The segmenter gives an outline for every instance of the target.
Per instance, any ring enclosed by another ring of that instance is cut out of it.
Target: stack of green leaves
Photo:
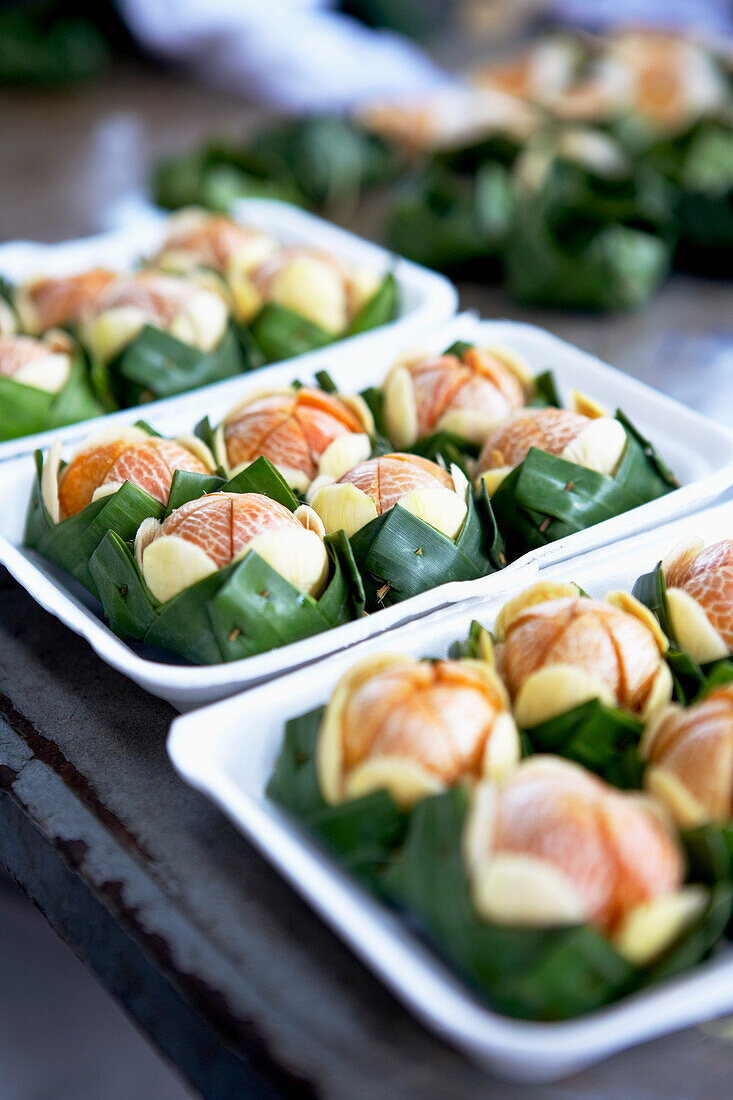
[[[21,383],[10,377],[0,376],[0,442],[40,432],[53,430],[101,415],[108,409],[95,392],[86,357],[77,345],[67,380],[59,392],[54,393]]]

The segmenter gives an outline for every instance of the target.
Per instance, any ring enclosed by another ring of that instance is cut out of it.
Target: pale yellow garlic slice
[[[504,465],[485,471],[481,474],[478,480],[478,485],[484,484],[490,497],[494,494],[506,478],[512,471],[514,467]]]
[[[317,488],[310,502],[312,506],[323,522],[326,532],[330,534],[343,529],[349,538],[378,516],[377,506],[370,497],[350,482],[344,483],[324,485]]]
[[[711,815],[675,774],[659,765],[649,765],[645,773],[644,782],[651,794],[663,804],[681,829],[692,828],[707,823]]]
[[[284,527],[259,534],[253,538],[234,560],[240,560],[251,552],[255,552],[286,580],[295,587],[311,596],[318,597],[324,590],[329,575],[329,559],[322,537],[315,529]]]
[[[0,338],[4,338],[12,336],[16,334],[17,328],[16,315],[5,299],[0,297]]]
[[[414,761],[392,757],[376,757],[366,761],[350,770],[343,782],[344,798],[354,799],[379,790],[388,790],[399,806],[408,808],[424,797],[438,793],[445,788],[445,784],[437,777],[429,773]]]
[[[704,664],[728,656],[728,648],[718,631],[711,624],[705,611],[697,601],[681,588],[667,588],[667,605],[672,626],[677,642],[697,663]]]
[[[496,781],[500,780],[516,767],[521,757],[521,744],[516,724],[510,712],[498,715],[494,722],[490,736],[487,741],[482,764],[482,772],[486,779]]]
[[[157,537],[147,545],[141,554],[142,570],[146,584],[155,598],[162,603],[167,602],[185,589],[218,571],[216,564],[202,548],[175,535]]]
[[[169,326],[169,331],[172,336],[206,353],[212,351],[220,342],[228,321],[228,313],[226,303],[218,294],[203,288],[194,292],[191,297]]]
[[[327,477],[336,481],[342,476],[359,463],[368,459],[371,453],[371,440],[367,434],[349,432],[337,437],[332,441],[322,454],[318,464],[319,476]]]
[[[674,688],[674,684],[671,672],[667,663],[661,663],[655,675],[650,690],[641,712],[641,718],[646,721],[654,718],[657,713],[664,710],[671,700]]]
[[[417,407],[412,376],[404,363],[397,361],[389,372],[383,386],[385,422],[389,438],[398,449],[404,449],[415,443],[419,435]]]
[[[592,420],[563,450],[561,458],[608,476],[614,475],[626,450],[627,442],[626,433],[621,423],[614,418],[602,416]]]
[[[398,501],[396,507],[403,508],[450,538],[455,539],[460,532],[467,514],[467,503],[454,491],[441,486],[436,487],[413,490]]]
[[[229,285],[233,303],[235,316],[239,321],[248,322],[253,319],[263,306],[264,301],[258,288],[246,272],[239,272],[230,274]]]
[[[304,255],[293,258],[272,276],[267,296],[269,301],[280,305],[303,317],[330,333],[341,333],[348,323],[347,298],[341,275],[333,266],[313,256]]]
[[[58,525],[60,518],[60,509],[58,495],[59,470],[61,459],[61,443],[60,439],[55,439],[51,445],[43,463],[41,478],[41,494],[44,505],[53,523]]]
[[[628,913],[614,938],[615,947],[621,954],[636,966],[644,966],[650,963],[677,940],[689,925],[702,915],[708,902],[709,895],[707,890],[699,886],[687,886],[677,891],[642,903]]]
[[[488,862],[475,868],[471,881],[471,893],[476,910],[485,920],[502,925],[525,927],[542,927],[581,924],[584,920],[585,914],[583,901],[571,880],[552,863],[527,855],[498,854],[490,858]]]
[[[577,390],[571,390],[569,403],[572,410],[593,420],[601,417],[605,417],[609,415],[607,409],[595,399],[581,391]]]
[[[185,448],[192,454],[201,461],[204,466],[211,472],[214,472],[217,466],[217,462],[209,447],[197,436],[191,433],[185,433],[175,437],[175,441]]]
[[[657,619],[647,607],[631,594],[622,590],[612,590],[606,594],[605,601],[625,613],[633,616],[641,622],[653,636],[661,653],[667,652],[669,645],[669,641],[663,631]]]
[[[142,557],[145,549],[152,542],[161,526],[161,522],[157,519],[153,517],[147,517],[141,524],[136,534],[134,542],[134,555],[136,563],[141,572],[143,567]]]
[[[37,358],[19,367],[12,376],[14,381],[53,394],[59,393],[68,380],[71,368],[71,357],[65,353],[49,351],[47,355],[41,358]]]
[[[553,664],[530,675],[524,682],[515,700],[514,713],[518,726],[530,728],[595,698],[609,706],[616,706],[616,699],[602,678],[575,666],[563,664]]]
[[[82,324],[82,338],[89,348],[93,357],[103,362],[108,362],[115,358],[138,334],[146,323],[146,314],[136,306],[119,306],[107,310]]]

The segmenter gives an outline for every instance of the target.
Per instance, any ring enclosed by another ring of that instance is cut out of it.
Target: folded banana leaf
[[[336,806],[328,806],[322,798],[315,763],[317,737],[324,707],[288,721],[275,769],[266,789],[267,796],[297,818],[327,846],[363,885],[373,891],[378,890],[378,875],[403,837],[406,817],[386,790],[378,791]]]
[[[189,206],[198,206],[215,212],[228,213],[236,201],[245,198],[271,198],[299,205],[309,205],[306,196],[293,184],[280,181],[264,179],[242,169],[238,162],[239,148],[231,143],[214,141],[198,149],[160,161],[153,169],[152,187],[155,204],[171,210]]]
[[[103,394],[111,391],[121,407],[129,407],[148,401],[172,396],[235,376],[262,363],[247,361],[243,344],[233,324],[229,324],[217,348],[207,353],[181,341],[157,328],[147,325],[109,365],[94,364],[93,370],[99,393]]]
[[[476,501],[469,487],[467,494],[468,513],[457,539],[453,541],[433,527],[398,505],[378,516],[353,535],[350,541],[355,561],[364,583],[368,611],[391,605],[450,581],[476,579],[501,568],[506,564],[502,539],[496,524],[485,487]]]
[[[677,701],[687,705],[704,697],[717,687],[733,681],[733,660],[725,658],[701,665],[682,649],[675,634],[668,607],[666,586],[661,560],[652,571],[639,577],[635,583],[632,592],[657,618],[671,645],[666,655],[666,659],[672,673]]]
[[[123,540],[133,540],[142,521],[149,517],[162,519],[165,509],[147,492],[130,482],[125,482],[115,493],[92,502],[75,515],[55,525],[43,501],[41,486],[43,458],[38,450],[35,454],[37,476],[34,483],[25,526],[24,545],[68,572],[95,596],[99,596],[95,580],[90,570],[90,562],[95,551],[107,533],[112,532]]]
[[[331,564],[330,579],[318,600],[298,590],[254,552],[189,587],[164,604],[151,594],[135,561],[130,544],[111,531],[107,533],[91,558],[90,570],[111,628],[122,638],[139,641],[197,664],[215,664],[251,656],[319,633],[359,617],[364,611],[363,587],[347,540],[342,532],[327,537],[326,544]],[[261,492],[294,510],[299,503],[269,460],[261,458],[231,480],[176,471],[166,512],[200,495],[220,489],[232,492]]]
[[[617,180],[598,176],[577,165],[561,162],[553,165],[539,193],[521,193],[517,200],[516,214],[505,252],[507,287],[516,300],[528,304],[601,311],[637,308],[649,298],[667,275],[672,257],[674,232],[672,226],[669,194],[657,177],[637,174]]]
[[[523,743],[528,744],[533,752],[556,754],[578,763],[613,785],[624,789],[641,787],[644,767],[638,748],[644,723],[618,708],[609,707],[594,698],[536,726],[521,730]]]
[[[398,288],[394,275],[388,273],[372,296],[363,306],[344,333],[335,335],[289,309],[276,303],[267,303],[247,325],[241,326],[260,353],[263,361],[269,363],[286,359],[318,349],[345,337],[364,332],[387,323],[397,315],[399,304]]]
[[[303,119],[280,122],[264,130],[247,142],[215,140],[197,150],[160,162],[154,170],[153,187],[157,203],[171,209],[194,204],[226,212],[237,198],[253,196],[278,198],[301,205],[324,206],[355,201],[363,191],[388,181],[396,175],[401,165],[400,155],[380,139],[359,129],[346,120],[333,116],[311,116]]]
[[[679,235],[678,249],[675,258],[677,265],[711,274],[732,276],[733,272],[733,124],[720,120],[705,119],[697,122],[688,130],[653,146],[646,154],[645,160],[665,175],[674,190],[675,214]]]
[[[678,483],[650,444],[621,412],[617,410],[616,417],[626,429],[627,446],[616,474],[610,477],[533,448],[525,459],[505,479],[493,495],[491,502],[497,525],[505,540],[507,560],[512,561],[529,551],[623,513],[672,491]]]
[[[715,887],[705,911],[651,968],[636,968],[618,954],[607,939],[590,925],[544,929],[502,927],[484,922],[474,911],[462,855],[462,834],[468,799],[464,789],[459,788],[425,799],[414,807],[410,816],[405,843],[381,877],[381,890],[404,910],[409,920],[497,1009],[509,1015],[534,1020],[562,1020],[596,1009],[634,990],[669,977],[705,958],[721,937],[731,914],[731,887],[725,882]]]
[[[60,392],[53,394],[18,382],[11,378],[0,377],[0,441],[10,440],[43,431],[51,430],[98,416],[107,411],[102,403],[94,395],[86,367],[82,355],[76,355],[72,361],[68,379]]]
[[[690,879],[711,885],[717,882],[733,881],[733,821],[725,824],[711,823],[682,831],[681,837],[688,861]]]
[[[501,252],[510,232],[514,209],[514,195],[511,180],[505,168],[495,163],[482,164],[474,175],[459,174],[435,163],[424,176],[413,182],[397,200],[388,216],[386,234],[390,246],[409,259],[441,271],[470,267],[472,274],[493,280],[499,273]]]

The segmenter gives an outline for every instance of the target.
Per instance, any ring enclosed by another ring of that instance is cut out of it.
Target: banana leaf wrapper
[[[298,590],[254,552],[194,584],[163,605],[151,594],[135,561],[130,544],[110,530],[94,552],[89,567],[111,628],[121,637],[141,642],[197,664],[214,664],[243,658],[310,637],[361,616],[364,610],[364,590],[347,540],[342,532],[327,537],[326,544],[331,564],[330,579],[318,600]],[[204,493],[218,491],[265,493],[294,511],[299,502],[267,459],[261,458],[228,482],[219,477],[175,472],[166,514]]]
[[[678,248],[675,258],[677,265],[717,275],[733,275],[733,126],[720,120],[705,119],[698,122],[685,132],[671,139],[658,143],[647,152],[646,159],[669,180],[675,195],[675,215],[679,236]]]
[[[20,383],[10,378],[0,377],[0,441],[6,441],[43,431],[52,430],[99,416],[107,410],[94,394],[82,355],[77,355],[73,358],[68,379],[60,391],[54,394]]]
[[[468,512],[462,528],[455,541],[398,505],[372,520],[353,536],[350,541],[355,561],[364,583],[368,610],[374,610],[397,603],[451,581],[476,579],[498,570],[506,564],[502,539],[496,524],[485,487],[476,501],[469,487],[467,494]]]
[[[386,234],[389,245],[410,260],[438,270],[468,269],[477,276],[493,279],[499,274],[501,253],[511,229],[514,210],[514,195],[510,176],[500,164],[488,163],[480,166],[474,175],[462,175],[434,165],[425,178],[414,183],[396,202],[388,216]]]
[[[259,351],[263,361],[268,363],[283,360],[321,348],[346,337],[364,332],[388,323],[397,315],[400,296],[394,274],[388,273],[371,298],[364,304],[347,329],[341,334],[335,335],[289,309],[276,303],[267,303],[246,326],[241,326],[248,338]]]
[[[668,607],[666,584],[660,561],[654,570],[638,578],[631,593],[653,612],[671,643],[666,658],[672,674],[677,702],[687,705],[703,698],[713,690],[733,681],[733,660],[725,658],[702,665],[695,661],[680,646],[673,627]]]
[[[598,775],[607,782],[623,789],[639,789],[642,784],[644,763],[637,749],[644,729],[642,722],[618,708],[611,708],[594,698],[536,726],[521,730],[523,743],[531,748],[531,752],[555,754],[575,762]]]
[[[303,206],[308,205],[307,197],[293,184],[282,181],[265,179],[243,169],[239,162],[239,148],[233,144],[215,141],[200,148],[158,162],[153,171],[152,188],[156,204],[170,210],[191,206],[200,206],[215,212],[228,213],[235,202],[243,198],[271,198]]]
[[[41,480],[43,461],[41,451],[36,451],[35,456],[37,475],[34,483],[25,525],[24,546],[34,550],[47,560],[67,571],[93,595],[98,598],[99,594],[90,566],[92,556],[106,535],[111,532],[123,540],[133,540],[142,521],[149,517],[163,519],[164,507],[144,490],[127,481],[112,495],[93,501],[77,514],[55,525],[42,501]]]
[[[517,301],[528,304],[599,311],[634,309],[646,302],[667,275],[671,262],[674,239],[669,194],[658,177],[606,180],[574,166],[562,163],[555,165],[539,195],[520,196],[505,255],[508,290]]]
[[[650,968],[636,968],[623,958],[600,932],[588,925],[549,929],[516,928],[493,925],[480,919],[473,908],[461,851],[461,839],[467,804],[467,792],[459,788],[418,802],[410,815],[405,843],[379,880],[382,891],[404,910],[410,923],[498,1010],[512,1016],[537,1020],[567,1019],[598,1008],[630,992],[676,974],[706,957],[721,937],[731,914],[731,886],[725,882],[714,887],[706,910]]]
[[[724,824],[710,823],[682,831],[681,836],[687,858],[690,878],[711,885],[720,882],[733,882],[733,821]]]
[[[621,412],[615,414],[626,430],[627,446],[616,474],[610,477],[533,448],[525,459],[506,478],[493,495],[491,502],[497,525],[505,540],[507,560],[511,561],[532,550],[621,514],[672,491],[679,484],[651,445]]]
[[[296,818],[325,845],[364,886],[373,892],[378,892],[378,877],[390,855],[401,842],[404,835],[406,816],[386,790],[374,792],[360,798],[335,806],[329,806],[323,799],[318,780],[315,763],[317,736],[324,708],[320,707],[287,723],[282,745],[275,769],[266,789],[267,796]]]
[[[129,407],[151,400],[169,397],[238,375],[261,363],[252,363],[247,359],[242,341],[234,325],[229,324],[218,346],[208,354],[152,326],[146,326],[111,363],[104,365],[96,363],[92,369],[99,394],[112,394],[121,407]]]

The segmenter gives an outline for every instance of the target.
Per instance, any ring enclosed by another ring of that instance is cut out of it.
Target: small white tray
[[[326,702],[338,678],[358,659],[375,651],[405,652],[415,656],[443,656],[452,642],[465,637],[473,618],[490,627],[504,601],[534,581],[536,574],[516,573],[511,591],[436,614],[276,681],[174,721],[167,750],[182,778],[212,798],[261,852],[413,1012],[440,1035],[495,1072],[521,1082],[546,1082],[580,1069],[619,1050],[733,1010],[733,950],[727,948],[711,960],[674,979],[574,1021],[559,1023],[519,1022],[490,1011],[440,958],[417,940],[399,917],[367,895],[296,823],[264,796],[280,748],[286,721]],[[639,575],[652,569],[663,554],[692,531],[708,541],[733,535],[733,501],[615,545],[612,554],[603,549],[541,571],[542,578],[577,582],[592,595],[601,596],[617,586],[629,590]]]
[[[477,580],[444,585],[360,620],[278,649],[224,665],[197,667],[151,657],[143,648],[119,640],[99,618],[99,605],[79,586],[72,586],[67,577],[37,555],[21,548],[26,510],[35,467],[31,455],[0,464],[0,560],[38,602],[87,640],[101,657],[146,689],[183,710],[212,701],[337,651],[425,613],[473,597],[502,592],[514,582],[508,569]],[[612,408],[618,404],[656,444],[684,484],[680,489],[633,511],[577,533],[525,557],[523,564],[556,561],[633,533],[706,503],[733,483],[733,433],[538,328],[509,321],[481,321],[464,314],[433,330],[420,344],[436,353],[459,339],[483,343],[502,342],[523,353],[536,373],[551,367],[563,392],[580,387]],[[288,384],[295,376],[306,382],[311,372],[326,366],[342,392],[381,383],[395,355],[405,347],[402,340],[388,348],[360,348],[335,361],[313,355],[306,374],[305,358],[269,368],[267,384]],[[263,372],[237,380],[236,391],[203,391],[175,398],[150,418],[155,429],[174,435],[190,429],[205,412],[216,422],[236,398],[264,384]],[[141,410],[126,410],[123,422],[134,422]]]
[[[340,341],[324,349],[288,359],[289,367],[307,374],[313,371],[314,356],[321,367],[359,349],[377,349],[384,339],[402,341],[455,313],[458,302],[457,291],[445,277],[397,256],[388,251],[295,206],[275,200],[249,199],[237,203],[236,214],[239,221],[265,230],[283,244],[306,244],[321,247],[353,265],[382,273],[393,270],[400,287],[400,314],[394,321],[373,330]],[[169,217],[149,206],[127,227],[96,236],[54,244],[20,241],[0,244],[0,275],[14,282],[39,274],[67,274],[98,265],[124,270],[158,250]],[[76,439],[95,429],[102,418],[95,418],[52,432],[39,433],[0,443],[0,460],[48,446],[52,438]],[[215,394],[227,406],[233,403],[241,385],[242,375],[192,391],[199,407]],[[139,410],[139,415],[156,416],[175,407],[176,397],[160,400]],[[130,409],[103,417],[105,424],[129,420]],[[266,384],[271,368],[264,367],[252,373],[260,385]]]

